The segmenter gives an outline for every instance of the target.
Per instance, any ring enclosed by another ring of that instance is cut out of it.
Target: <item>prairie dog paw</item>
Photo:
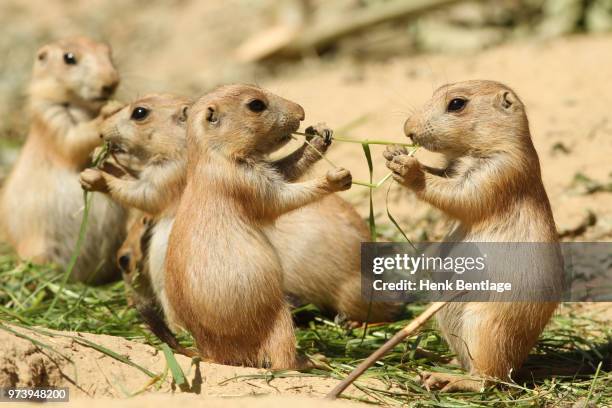
[[[307,148],[308,150],[312,149],[316,149],[320,154],[323,154],[327,151],[330,144],[326,142],[324,138],[318,135],[313,137],[309,140],[309,144]]]
[[[398,145],[388,145],[383,153],[384,158],[387,160],[393,160],[394,157],[400,155],[408,155],[408,151],[407,150],[404,146]]]
[[[439,390],[442,392],[481,392],[485,382],[483,379],[472,377],[465,375],[446,373],[428,372],[420,373],[420,382],[428,391],[433,390]]]
[[[392,159],[387,161],[386,165],[393,173],[393,178],[399,183],[409,187],[413,186],[423,178],[423,171],[420,163],[416,158],[403,154],[394,155]]]
[[[111,157],[103,162],[101,166],[99,166],[102,171],[114,177],[119,178],[125,178],[130,175]]]
[[[79,180],[81,185],[84,190],[89,191],[104,192],[108,192],[108,187],[104,178],[102,171],[94,168],[88,168],[81,172]]]
[[[326,125],[326,124],[321,122],[313,126],[309,126],[309,127],[305,129],[305,133],[310,136],[307,136],[307,140],[312,143],[312,141],[316,139],[316,136],[319,136],[323,141],[326,147],[332,143],[333,130]]]
[[[333,192],[347,190],[351,187],[352,181],[352,176],[349,170],[342,168],[335,168],[328,171],[326,175],[326,179],[329,185],[330,190]]]

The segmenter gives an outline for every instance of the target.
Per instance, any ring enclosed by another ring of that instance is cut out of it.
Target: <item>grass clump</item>
[[[19,263],[11,254],[0,255],[0,320],[16,322],[29,326],[40,326],[56,330],[71,331],[81,331],[99,334],[115,335],[130,339],[148,341],[153,339],[140,323],[137,310],[127,304],[124,285],[120,282],[100,287],[94,287],[68,282],[61,291],[63,272],[51,265],[36,265],[26,262]],[[51,308],[53,301],[55,305]]]

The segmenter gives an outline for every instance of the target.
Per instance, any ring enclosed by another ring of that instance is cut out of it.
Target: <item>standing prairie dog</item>
[[[38,50],[29,91],[29,100],[32,123],[28,137],[20,156],[4,187],[0,201],[0,213],[3,232],[20,257],[38,262],[53,262],[63,267],[67,265],[75,246],[83,213],[83,192],[79,184],[79,174],[90,162],[90,154],[101,142],[98,128],[105,115],[99,112],[118,85],[119,78],[111,59],[111,52],[109,46],[79,36],[47,44]],[[72,279],[92,283],[101,283],[117,277],[114,255],[123,238],[124,210],[104,195],[97,194],[93,197],[87,231],[78,261],[72,273]]]
[[[279,216],[335,192],[351,188],[351,174],[345,169],[330,170],[326,176],[295,183],[288,182],[295,174],[295,162],[282,160],[271,162],[266,157],[287,143],[305,116],[301,106],[254,86],[231,85],[219,88],[199,99],[193,106],[189,115],[187,138],[188,147],[187,180],[168,243],[165,284],[172,313],[181,325],[191,332],[201,353],[206,357],[220,363],[287,368],[296,366],[295,339],[290,311],[284,299],[282,284],[283,274],[278,252],[274,249],[265,231]]]
[[[516,289],[527,293],[514,293],[517,299],[529,297],[545,288],[560,288],[562,284],[562,269],[558,251],[556,229],[548,198],[541,179],[539,160],[531,139],[527,117],[522,102],[510,88],[493,81],[467,81],[444,86],[437,90],[430,101],[406,121],[404,131],[414,142],[431,151],[442,153],[447,158],[448,166],[443,169],[435,169],[424,165],[401,148],[391,146],[384,155],[396,181],[412,190],[418,198],[436,207],[458,222],[446,240],[450,242],[511,242],[550,243],[555,256],[542,258],[526,253],[522,259],[489,259],[497,268],[525,276],[525,284]],[[518,301],[514,302],[489,302],[449,303],[438,315],[438,321],[444,336],[464,368],[472,375],[507,380],[513,371],[521,366],[556,308],[557,302]],[[423,378],[425,386],[447,390],[480,390],[483,380],[469,379],[441,373],[428,373]]]
[[[147,212],[153,216],[154,224],[148,248],[142,249],[140,235],[134,234],[125,244],[118,257],[128,266],[138,261],[138,253],[149,253],[145,263],[156,295],[162,305],[167,304],[163,287],[164,265],[167,242],[176,208],[184,187],[186,152],[186,135],[185,122],[191,101],[181,96],[153,94],[136,100],[106,120],[102,126],[104,138],[111,143],[115,158],[132,173],[138,172],[138,177],[118,178],[99,169],[86,169],[82,175],[82,180],[87,189],[96,184],[118,202]],[[361,296],[361,281],[359,260],[360,242],[369,240],[369,233],[363,221],[352,206],[334,194],[281,216],[274,224],[264,228],[273,246],[278,252],[283,272],[285,292],[307,303],[313,303],[320,308],[336,312],[351,320],[362,321],[379,321],[391,319],[398,307],[387,303],[374,303],[370,306]],[[292,179],[298,177],[322,157],[305,143],[285,160],[298,160]],[[316,136],[309,143],[323,154],[328,145],[323,138]],[[134,225],[135,230],[144,230],[137,221]],[[319,127],[314,132],[323,133]]]
[[[146,213],[145,219],[150,219],[150,225],[145,225],[136,218],[128,231],[128,238],[118,253],[118,260],[126,280],[135,290],[135,300],[143,315],[152,316],[155,311],[144,309],[161,307],[169,324],[174,327],[174,319],[170,316],[164,282],[164,265],[168,238],[179,200],[184,188],[186,173],[186,129],[187,109],[194,103],[190,98],[166,94],[152,94],[134,101],[112,115],[101,126],[102,137],[110,144],[111,157],[124,173],[120,176],[98,169],[87,169],[81,173],[81,183],[86,190],[103,192],[122,205]],[[160,322],[150,325],[153,330],[164,323],[160,316]],[[158,337],[166,336],[165,332],[155,332]]]

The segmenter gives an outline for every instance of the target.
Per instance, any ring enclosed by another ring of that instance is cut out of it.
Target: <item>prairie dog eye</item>
[[[462,98],[455,98],[450,101],[447,107],[447,111],[450,112],[456,112],[460,111],[466,106],[467,102],[467,100]]]
[[[258,99],[254,99],[247,104],[248,108],[253,112],[257,112],[256,113],[264,111],[267,107],[265,103],[262,100]]]
[[[63,57],[65,64],[70,65],[76,65],[77,63],[77,59],[73,52],[67,52],[65,53],[64,53]]]
[[[145,119],[149,114],[150,113],[149,109],[142,107],[137,107],[132,111],[131,118],[133,120],[140,121]]]

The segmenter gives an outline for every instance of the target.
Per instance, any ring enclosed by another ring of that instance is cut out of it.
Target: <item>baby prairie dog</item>
[[[112,160],[107,164],[111,167],[119,167],[119,174],[92,168],[86,169],[81,175],[81,182],[86,189],[108,193],[112,198],[128,208],[135,208],[154,216],[173,210],[184,188],[186,172],[186,128],[187,112],[193,101],[186,97],[164,94],[152,94],[139,99],[127,105],[108,118],[101,126],[101,136],[109,143]]]
[[[437,169],[426,166],[400,148],[390,147],[384,155],[396,181],[412,190],[418,198],[436,207],[458,222],[446,240],[452,242],[524,242],[549,243],[550,256],[538,256],[528,253],[518,259],[503,257],[488,260],[492,269],[510,272],[515,278],[523,281],[512,295],[519,299],[529,297],[532,301],[450,303],[438,313],[438,321],[443,334],[465,369],[472,375],[486,378],[491,377],[505,380],[522,365],[557,306],[554,301],[536,303],[535,295],[547,288],[559,289],[562,284],[562,264],[559,256],[555,225],[548,198],[542,183],[538,156],[534,148],[523,103],[511,89],[499,83],[490,81],[467,81],[443,86],[435,92],[431,100],[405,122],[404,133],[416,143],[431,151],[442,153],[447,158],[447,168]],[[424,385],[445,390],[479,390],[483,384],[482,380],[461,378],[446,374],[433,373],[424,375]]]
[[[167,242],[177,205],[185,185],[186,169],[186,129],[187,111],[194,101],[185,97],[166,94],[151,94],[130,103],[109,117],[101,127],[102,136],[109,144],[112,158],[107,167],[118,167],[118,175],[99,169],[89,168],[81,173],[81,183],[86,190],[106,193],[114,200],[124,206],[144,213],[147,224],[135,222],[130,225],[129,235],[118,254],[118,262],[126,279],[136,291],[136,302],[144,306],[158,304],[166,314],[167,321],[173,326],[165,294],[164,273]]]
[[[32,123],[28,137],[17,162],[5,184],[0,201],[0,213],[3,232],[20,257],[38,262],[53,262],[62,267],[66,266],[74,249],[83,213],[83,192],[79,184],[78,174],[90,163],[90,154],[100,143],[98,126],[107,114],[102,108],[119,84],[119,76],[112,62],[110,47],[87,38],[80,37],[61,40],[41,47],[37,52],[29,92],[29,101]],[[93,197],[87,231],[78,261],[73,270],[72,278],[89,283],[101,283],[116,277],[118,272],[113,258],[123,238],[124,210],[105,196],[97,194]]]
[[[326,176],[295,183],[287,182],[293,177],[294,163],[282,161],[270,162],[267,156],[287,143],[305,116],[301,106],[254,86],[231,85],[222,87],[200,98],[194,105],[189,116],[187,139],[188,147],[187,180],[169,240],[166,264],[166,289],[172,313],[183,327],[191,332],[201,353],[207,358],[220,363],[279,368],[296,367],[295,337],[289,308],[285,301],[282,287],[283,273],[278,254],[264,231],[281,215],[317,200],[331,193],[351,188],[351,174],[345,169],[330,170]]]
[[[129,174],[139,174],[134,177],[118,177],[98,169],[86,169],[81,176],[81,181],[86,188],[109,193],[113,199],[125,205],[149,212],[153,219],[148,246],[143,249],[140,234],[147,230],[136,221],[118,256],[127,277],[134,275],[135,265],[139,265],[140,276],[149,275],[156,296],[162,305],[167,304],[164,287],[164,264],[168,238],[174,218],[176,206],[184,188],[186,153],[186,135],[185,122],[191,101],[181,96],[154,94],[136,100],[107,119],[102,127],[103,136],[111,145],[113,156]],[[337,313],[353,321],[379,321],[391,319],[397,311],[397,306],[384,303],[370,304],[361,298],[360,243],[369,239],[369,233],[363,221],[351,205],[334,193],[318,201],[279,217],[275,224],[266,228],[266,234],[279,255],[284,277],[283,285],[285,292],[306,303],[313,303],[322,309]],[[314,135],[312,139],[286,158],[285,162],[294,161],[292,180],[298,178],[319,160],[329,145],[322,137]],[[323,126],[312,127],[313,133],[324,134]]]

